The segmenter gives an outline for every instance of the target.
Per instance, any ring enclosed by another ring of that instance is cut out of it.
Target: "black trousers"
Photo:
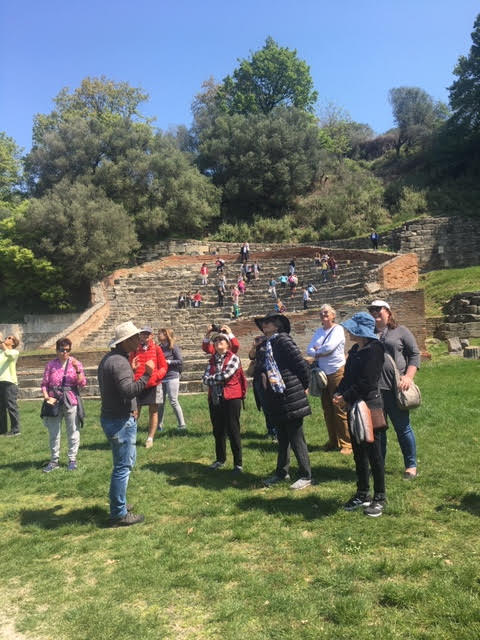
[[[17,400],[18,394],[18,386],[14,383],[2,381],[0,384],[0,433],[7,433],[7,411],[10,418],[11,432],[15,433],[20,431],[19,413]]]
[[[299,468],[300,477],[311,479],[311,468],[307,446],[304,435],[303,428],[303,419],[300,419],[281,424],[277,424],[278,452],[276,474],[281,477],[285,477],[288,474],[290,465],[290,450],[292,449],[296,457]]]
[[[226,461],[226,437],[228,436],[233,456],[233,461],[235,466],[242,466],[242,449],[240,431],[240,416],[242,403],[242,399],[235,399],[227,400],[221,398],[218,405],[215,405],[209,400],[209,408],[215,442],[216,461],[223,463]]]
[[[368,493],[369,489],[369,482],[370,468],[372,472],[374,487],[374,497],[381,499],[385,499],[385,493],[384,461],[381,451],[381,433],[384,429],[374,430],[374,443],[368,443],[365,442],[357,443],[349,428],[357,476],[357,488],[359,492]]]

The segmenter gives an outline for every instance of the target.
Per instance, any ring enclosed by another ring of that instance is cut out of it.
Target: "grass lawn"
[[[65,640],[156,639],[292,640],[392,639],[473,640],[480,637],[480,584],[479,363],[453,357],[425,364],[418,376],[425,404],[413,414],[419,454],[419,478],[413,482],[402,480],[403,467],[396,438],[390,430],[387,463],[388,509],[380,519],[367,518],[361,512],[347,513],[340,507],[354,492],[353,459],[319,450],[326,438],[319,402],[313,398],[314,415],[306,420],[306,435],[317,485],[296,494],[284,486],[264,490],[259,480],[275,468],[275,447],[264,437],[264,424],[249,395],[243,421],[245,475],[235,480],[229,468],[214,473],[205,467],[213,460],[213,446],[204,395],[181,399],[190,431],[186,438],[166,432],[149,451],[139,445],[136,470],[132,473],[128,497],[147,518],[144,524],[124,529],[106,529],[111,454],[98,422],[98,401],[87,401],[88,420],[82,434],[78,472],[68,473],[64,468],[46,475],[39,470],[48,459],[47,433],[38,416],[40,403],[22,402],[23,435],[18,438],[0,438],[1,579],[0,638],[25,638]],[[138,442],[144,443],[146,416],[142,416]]]
[[[448,269],[429,272],[421,276],[419,286],[425,289],[425,312],[427,317],[443,316],[442,306],[447,302],[455,295],[462,292],[477,291],[480,289],[480,266],[469,267],[456,269]]]

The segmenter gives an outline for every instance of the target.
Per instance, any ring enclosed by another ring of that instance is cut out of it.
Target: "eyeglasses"
[[[58,349],[58,352],[63,353],[67,353],[71,351],[71,349],[69,348],[62,348]]]
[[[369,307],[368,310],[371,313],[379,313],[382,309],[384,307]]]

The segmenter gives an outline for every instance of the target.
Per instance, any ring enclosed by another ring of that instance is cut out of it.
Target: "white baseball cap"
[[[371,307],[383,307],[387,309],[388,310],[390,310],[390,306],[386,301],[382,300],[374,300],[368,305],[369,309]]]

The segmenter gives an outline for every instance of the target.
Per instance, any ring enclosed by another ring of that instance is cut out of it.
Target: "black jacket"
[[[372,339],[361,349],[357,343],[349,351],[345,367],[344,375],[336,391],[342,395],[347,403],[351,406],[358,400],[364,400],[371,409],[378,408],[383,408],[381,394],[378,387],[379,380],[384,361],[384,345],[378,340]]]
[[[309,368],[298,347],[289,335],[285,333],[280,333],[271,341],[273,356],[277,364],[286,387],[284,393],[280,394],[273,392],[268,384],[265,393],[265,410],[273,424],[282,424],[300,419],[312,413],[305,392],[309,384]]]

